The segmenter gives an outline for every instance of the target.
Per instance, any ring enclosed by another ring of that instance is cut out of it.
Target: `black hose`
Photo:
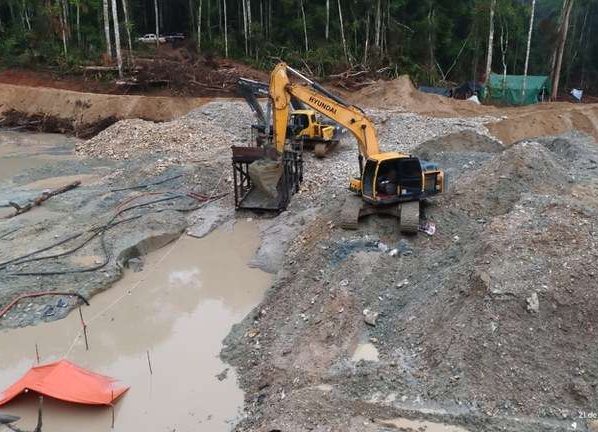
[[[87,232],[96,231],[96,233],[89,240],[95,238],[101,231],[107,227],[119,216],[123,213],[133,209],[138,208],[157,203],[175,199],[183,195],[178,195],[170,197],[162,198],[133,206],[121,210],[112,217],[109,220],[105,225],[77,233],[58,242],[43,248],[13,259],[0,263],[0,270],[11,264],[20,264],[22,260],[38,254],[47,251],[64,244],[79,237]],[[63,255],[67,255],[80,249],[82,246],[75,248],[68,253]],[[40,259],[52,258],[54,256],[49,256],[47,257],[40,257]],[[88,244],[88,241],[82,245]]]
[[[41,272],[20,272],[8,273],[9,276],[44,276],[59,275],[90,272],[99,270],[107,265],[110,260],[109,252],[107,249],[105,241],[105,235],[108,230],[122,223],[143,217],[139,215],[119,221],[113,222],[117,217],[122,214],[133,209],[142,207],[179,198],[192,198],[185,194],[177,194],[172,196],[150,201],[126,208],[116,213],[107,224],[94,229],[94,234],[87,239],[81,244],[71,250],[51,256],[40,257],[25,261],[20,261],[15,264],[20,264],[65,256],[73,253],[85,246],[99,234],[101,243],[102,252],[104,256],[103,262],[92,267],[66,270]],[[202,207],[206,202],[183,208],[164,208],[149,212],[148,214],[153,214],[160,213],[164,211],[170,211],[187,212],[194,211]]]
[[[171,177],[154,182],[147,183],[138,185],[136,186],[120,188],[115,189],[111,189],[110,192],[115,192],[131,190],[147,188],[148,187],[162,184],[172,180],[178,179],[184,175],[180,174]]]

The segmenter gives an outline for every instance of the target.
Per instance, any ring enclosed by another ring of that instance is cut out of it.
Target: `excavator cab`
[[[360,199],[349,199],[345,202],[341,215],[341,226],[350,229],[356,229],[360,218],[368,215],[380,213],[399,218],[401,231],[407,233],[416,233],[419,227],[420,211],[419,203],[421,199],[443,192],[445,188],[444,172],[435,164],[401,153],[391,152],[371,155],[366,159],[360,156],[361,177],[351,179],[350,189],[362,198]]]
[[[310,120],[310,111],[293,111],[290,116],[289,124],[292,134],[291,136],[309,136],[312,128],[312,123]],[[315,118],[315,115],[311,115]]]
[[[366,160],[363,166],[361,178],[351,180],[350,189],[363,197],[364,201],[374,205],[391,205],[404,202],[417,201],[423,198],[440,193],[444,190],[444,174],[436,165],[405,154],[397,153],[381,153],[372,156]]]

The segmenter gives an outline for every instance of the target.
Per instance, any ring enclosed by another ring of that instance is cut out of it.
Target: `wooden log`
[[[7,216],[6,218],[11,218],[19,215],[29,211],[33,208],[41,205],[45,201],[54,196],[64,193],[68,191],[76,188],[81,185],[81,181],[75,181],[62,187],[50,191],[46,191],[32,201],[25,205],[21,206],[14,202],[9,202],[10,205],[16,209],[16,212],[12,215]]]

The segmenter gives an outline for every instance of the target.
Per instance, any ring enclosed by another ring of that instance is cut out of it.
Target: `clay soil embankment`
[[[520,140],[560,134],[573,130],[579,130],[598,138],[598,104],[576,104],[564,102],[546,103],[524,107],[500,107],[481,105],[468,101],[458,100],[421,92],[416,89],[408,76],[403,76],[391,81],[379,81],[348,96],[351,101],[365,107],[372,107],[402,111],[433,117],[472,117],[489,116],[495,118],[487,123],[488,131],[505,144],[510,145]]]
[[[77,92],[68,90],[39,87],[31,87],[7,84],[0,84],[0,125],[11,127],[20,127],[42,131],[72,133],[81,136],[91,136],[118,120],[132,118],[138,118],[154,121],[167,121],[176,118],[205,103],[205,98],[159,97],[101,94]]]

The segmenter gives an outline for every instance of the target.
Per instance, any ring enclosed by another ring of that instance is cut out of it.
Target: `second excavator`
[[[269,95],[272,106],[272,141],[261,148],[233,147],[233,161],[235,185],[235,200],[237,208],[246,208],[256,210],[284,210],[294,192],[298,191],[303,175],[301,152],[290,144],[286,138],[291,98],[296,99],[350,131],[358,142],[359,177],[350,179],[349,188],[356,195],[348,197],[342,206],[340,225],[348,229],[356,229],[360,218],[377,212],[398,217],[401,232],[413,233],[418,231],[420,220],[420,200],[445,191],[445,176],[443,171],[435,164],[401,152],[381,152],[374,124],[362,110],[330,92],[320,85],[284,63],[279,63],[271,73]],[[302,84],[290,81],[289,74],[300,80]]]
[[[333,124],[328,124],[318,121],[315,111],[306,108],[304,104],[295,98],[291,98],[291,109],[289,121],[287,128],[287,138],[300,141],[304,149],[313,150],[316,157],[323,158],[339,144],[340,140],[341,130]],[[257,97],[264,97],[269,95],[269,84],[245,78],[240,78],[237,83],[237,91],[246,101],[256,116],[258,123],[252,126],[252,132],[256,133],[255,140],[258,146],[271,139],[270,118],[271,103],[267,105],[267,111],[265,113]]]

